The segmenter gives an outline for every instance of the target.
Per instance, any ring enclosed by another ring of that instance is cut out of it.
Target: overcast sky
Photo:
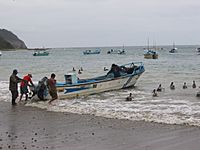
[[[177,44],[200,44],[200,0],[0,0],[0,28],[4,28],[9,30],[16,34],[21,39],[25,42],[28,47],[65,47],[88,46],[114,46],[127,45],[131,46],[140,45],[146,45],[148,37],[150,40],[150,45],[154,40],[157,45],[168,45],[174,42]]]

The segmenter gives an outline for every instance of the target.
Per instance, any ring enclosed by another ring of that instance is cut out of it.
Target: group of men
[[[25,95],[25,99],[27,102],[28,98],[28,92],[29,94],[28,86],[35,86],[32,81],[32,75],[30,74],[24,76],[23,79],[22,79],[17,76],[18,72],[16,69],[14,69],[12,75],[10,76],[9,85],[9,90],[11,91],[12,97],[12,105],[16,105],[16,100],[19,95],[18,90],[18,83],[20,83],[20,95],[21,93],[19,100],[20,102],[22,99],[23,95]],[[54,100],[58,98],[57,94],[56,83],[55,77],[57,76],[53,73],[52,72],[50,79],[47,80],[47,87],[52,98],[49,102],[50,103]]]

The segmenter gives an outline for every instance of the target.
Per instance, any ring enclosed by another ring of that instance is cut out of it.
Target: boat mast
[[[147,43],[147,50],[149,50],[149,38],[148,36]]]

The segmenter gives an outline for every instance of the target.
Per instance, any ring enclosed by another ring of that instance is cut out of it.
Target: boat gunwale
[[[136,66],[140,68],[140,71],[138,72],[135,71],[137,70],[132,71],[134,72],[130,74],[126,74],[119,77],[113,78],[106,78],[90,82],[80,83],[75,84],[59,83],[64,85],[56,85],[57,88],[71,87],[80,86],[84,86],[93,84],[97,83],[101,83],[106,82],[117,80],[130,77],[135,75],[139,75],[143,73],[145,71],[144,66],[142,62],[137,62],[142,64],[138,66]],[[85,79],[81,79],[84,80],[94,80],[101,77],[105,77],[106,75],[102,76],[99,76],[95,78]],[[135,64],[136,62],[135,63],[131,63],[123,65],[121,66],[125,66],[131,64]]]

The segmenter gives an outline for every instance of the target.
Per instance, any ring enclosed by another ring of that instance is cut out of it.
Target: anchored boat
[[[177,53],[177,48],[175,47],[175,43],[173,43],[173,48],[168,52],[171,53]]]
[[[33,56],[48,56],[49,54],[49,52],[45,50],[35,50],[33,54]]]
[[[158,53],[155,51],[151,50],[147,49],[149,50],[144,50],[144,58],[149,59],[158,59]]]
[[[144,66],[142,62],[134,62],[120,66],[113,64],[110,71],[105,75],[87,79],[78,79],[75,73],[72,73],[64,75],[65,79],[65,81],[63,82],[59,82],[56,84],[59,98],[60,99],[74,98],[77,97],[90,95],[112,90],[116,90],[134,86],[136,82],[142,73],[145,71]],[[48,97],[48,90],[46,89],[43,95],[44,99],[46,98],[44,97]],[[38,89],[40,88],[35,88]]]
[[[95,49],[97,50],[86,50],[82,53],[85,55],[94,54],[100,54],[101,50],[99,49]]]

